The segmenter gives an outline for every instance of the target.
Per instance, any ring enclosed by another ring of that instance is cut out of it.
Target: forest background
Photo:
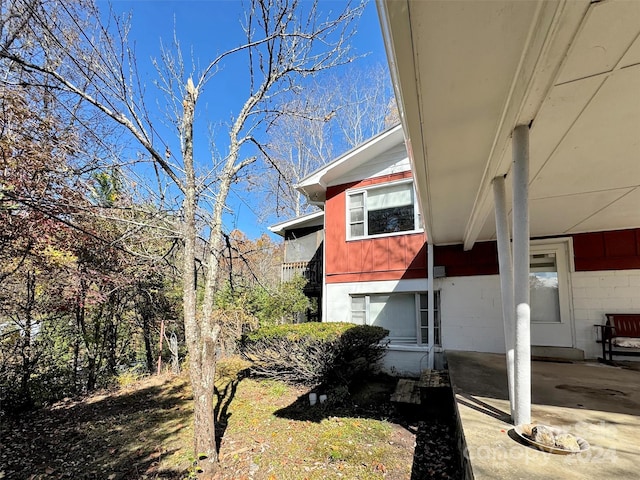
[[[179,37],[179,14],[151,57],[144,58],[136,51],[136,14],[123,11],[126,4],[87,1],[15,0],[1,3],[0,72],[0,311],[0,415],[10,415],[109,385],[125,372],[155,372],[159,358],[177,368],[183,363],[190,370],[195,401],[195,450],[215,462],[210,412],[216,359],[233,352],[238,335],[260,325],[292,321],[309,306],[302,292],[303,280],[280,284],[281,244],[265,234],[251,238],[239,227],[240,210],[251,210],[260,225],[310,211],[292,186],[311,171],[398,121],[386,67],[353,48],[362,18],[370,18],[374,5],[277,0],[222,2],[225,11],[236,9],[224,31],[209,27],[206,50]],[[214,2],[180,2],[204,18]],[[230,98],[237,103],[223,114],[210,107],[218,102],[228,104]]]

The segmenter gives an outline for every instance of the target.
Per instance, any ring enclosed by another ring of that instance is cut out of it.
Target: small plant
[[[142,372],[139,366],[133,366],[122,371],[117,375],[116,380],[117,384],[119,388],[124,389],[129,388],[135,384],[145,376]]]
[[[384,352],[384,346],[381,342],[388,335],[388,331],[380,327],[358,325],[337,323],[311,323],[271,326],[262,328],[243,336],[241,340],[240,349],[243,355],[252,362],[252,371],[259,376],[308,385],[324,382],[346,383],[356,376],[373,369]]]
[[[238,378],[243,376],[245,371],[246,371],[251,367],[251,363],[242,357],[235,355],[219,360],[216,365],[216,381],[226,381]]]

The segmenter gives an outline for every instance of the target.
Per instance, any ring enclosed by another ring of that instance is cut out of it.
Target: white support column
[[[428,344],[429,348],[428,361],[428,368],[433,369],[435,364],[434,357],[435,334],[434,333],[435,309],[435,305],[434,301],[435,297],[434,292],[434,269],[433,246],[430,242],[427,245],[427,256],[428,278],[427,294],[428,306]]]
[[[531,390],[530,325],[529,272],[529,212],[528,208],[529,180],[529,128],[525,124],[514,128],[512,141],[513,145],[513,251],[514,273],[515,333],[514,366],[514,409],[513,420],[515,425],[530,423],[531,419]]]
[[[511,417],[514,418],[514,355],[515,333],[515,317],[513,275],[513,268],[506,201],[505,180],[504,176],[494,177],[493,183],[497,244],[501,290],[503,319],[504,327],[506,360]]]

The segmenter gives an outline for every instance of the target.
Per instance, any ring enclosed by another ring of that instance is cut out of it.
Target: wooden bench
[[[640,314],[616,313],[614,314],[605,314],[606,322],[604,325],[596,325],[600,330],[600,341],[602,344],[602,360],[606,362],[613,362],[613,355],[620,355],[627,356],[629,355],[640,356],[640,348],[631,345],[627,349],[623,341],[616,341],[622,339],[640,339]],[[624,350],[617,349],[613,350],[614,343],[616,347],[625,348]]]

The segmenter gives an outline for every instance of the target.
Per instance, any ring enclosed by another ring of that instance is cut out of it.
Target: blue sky
[[[193,50],[193,58],[205,65],[218,54],[242,43],[243,35],[240,22],[243,18],[242,2],[238,0],[201,0],[197,1],[145,0],[115,0],[111,3],[116,13],[132,12],[132,28],[129,38],[135,45],[138,68],[150,94],[154,93],[153,80],[158,77],[150,59],[159,57],[161,40],[166,45],[170,45],[175,31],[186,56]],[[225,62],[223,69],[205,89],[199,108],[200,134],[196,133],[196,158],[210,159],[205,124],[212,124],[222,133],[225,129],[224,125],[243,104],[247,96],[247,90],[242,82],[246,71],[246,56],[239,54]],[[357,68],[376,63],[387,64],[375,4],[370,0],[358,22],[357,31],[352,40],[353,53],[359,56],[351,68]],[[227,230],[236,226],[253,239],[266,231],[267,224],[258,225],[255,212],[260,208],[258,194],[238,191],[230,196],[229,203],[231,210],[225,221]],[[343,10],[345,1],[320,0],[320,8],[323,13]],[[172,149],[179,150],[175,133],[166,128],[161,134],[172,145]],[[105,2],[98,3],[103,9],[109,5]]]

